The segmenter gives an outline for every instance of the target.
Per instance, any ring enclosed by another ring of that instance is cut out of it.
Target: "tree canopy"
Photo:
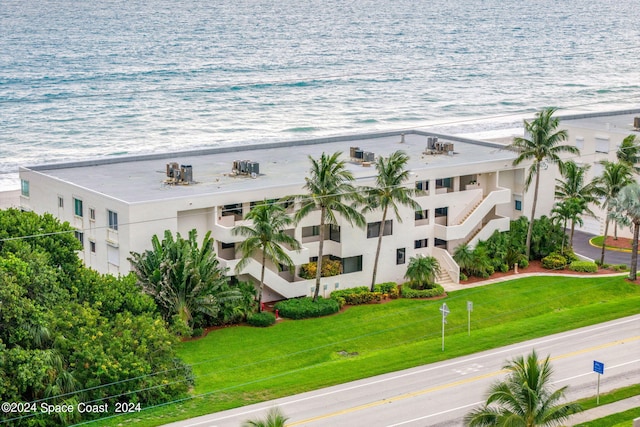
[[[119,277],[105,276],[82,266],[75,252],[80,246],[68,223],[62,224],[50,216],[9,209],[0,211],[0,347],[0,400],[7,402],[29,402],[39,404],[63,404],[76,405],[80,402],[108,403],[112,411],[116,401],[140,402],[144,406],[165,402],[185,395],[192,381],[190,370],[176,355],[172,347],[176,339],[167,331],[152,299],[142,293],[131,276]],[[109,414],[94,414],[76,412],[64,414],[18,413],[0,413],[0,423],[7,422],[17,426],[66,425]]]

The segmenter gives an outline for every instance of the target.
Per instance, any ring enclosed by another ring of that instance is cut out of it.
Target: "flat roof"
[[[254,145],[215,148],[192,151],[146,155],[128,156],[23,167],[20,174],[28,179],[28,170],[36,171],[51,177],[130,203],[256,190],[256,189],[299,185],[301,189],[310,167],[309,157],[318,158],[324,152],[330,154],[339,151],[343,152],[341,159],[346,160],[348,168],[358,180],[371,178],[376,175],[375,166],[365,167],[360,163],[350,160],[350,147],[355,146],[379,156],[387,156],[397,150],[404,150],[410,157],[408,169],[412,171],[447,168],[469,164],[508,160],[510,163],[515,157],[515,153],[504,149],[505,145],[494,142],[475,140],[413,130],[409,131],[386,132]],[[167,184],[166,166],[171,162],[191,166],[194,183],[187,185],[175,185]],[[245,175],[234,176],[231,172],[234,160],[247,160],[259,163],[259,173],[255,179]],[[452,142],[454,147],[453,154],[425,154],[429,136],[437,136],[439,142]]]
[[[634,119],[640,116],[640,109],[632,109],[630,110],[616,111],[600,113],[591,113],[563,116],[559,116],[561,125],[565,125],[609,133],[616,133],[628,135],[636,133],[640,138],[640,133],[634,127]]]

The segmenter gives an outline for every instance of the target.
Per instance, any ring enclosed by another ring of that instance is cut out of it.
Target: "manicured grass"
[[[388,303],[353,307],[341,313],[323,318],[282,322],[270,328],[235,327],[218,330],[199,340],[180,344],[178,351],[183,359],[193,366],[196,384],[193,394],[199,397],[137,414],[136,421],[122,417],[106,420],[104,426],[117,423],[151,426],[275,398],[472,353],[638,313],[640,305],[640,288],[620,277],[596,278],[530,277],[517,280],[453,292],[445,299],[432,301],[399,299]],[[445,301],[450,309],[445,337],[445,352],[441,351],[441,315],[438,309]],[[467,301],[473,301],[471,337],[467,336]]]
[[[640,408],[635,408],[619,413],[615,414],[595,420],[590,422],[582,423],[575,426],[577,427],[632,427],[634,418],[640,418]]]
[[[600,395],[600,406],[611,403],[631,397],[635,396],[640,395],[640,384],[634,385],[622,388],[606,393]],[[577,401],[582,407],[584,411],[594,408],[598,406],[596,397],[590,397]]]

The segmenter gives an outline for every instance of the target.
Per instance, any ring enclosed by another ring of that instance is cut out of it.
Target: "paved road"
[[[461,426],[461,418],[471,409],[481,403],[489,384],[505,375],[501,368],[505,360],[528,353],[534,348],[543,356],[550,355],[555,372],[554,379],[556,387],[569,385],[568,400],[595,395],[597,376],[593,371],[593,360],[605,362],[605,374],[601,377],[600,392],[640,382],[640,315],[622,319],[451,360],[375,377],[264,403],[213,414],[173,424],[172,427],[202,426],[237,427],[245,420],[263,417],[269,407],[278,406],[289,418],[288,426],[311,426],[316,427],[357,426],[410,426]]]
[[[580,231],[575,231],[573,242],[574,252],[594,260],[600,260],[601,252],[601,248],[594,247],[589,244],[589,240],[595,236],[591,234]],[[605,263],[610,264],[625,264],[630,267],[631,254],[628,252],[624,252],[609,250],[605,250]]]

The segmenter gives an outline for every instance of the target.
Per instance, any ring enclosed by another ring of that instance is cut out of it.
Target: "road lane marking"
[[[508,372],[508,370],[503,369],[492,372],[425,389],[406,393],[393,397],[383,399],[318,416],[291,423],[286,423],[287,427],[291,427],[303,424],[310,423],[378,406],[403,400],[446,389],[455,387],[478,381],[484,379],[497,376]],[[554,357],[550,357],[549,361],[564,359],[593,351],[611,347],[634,341],[640,340],[640,336],[635,336],[614,341],[560,355]],[[415,419],[420,420],[438,415],[439,413]],[[440,412],[443,413],[450,412],[451,410]]]

